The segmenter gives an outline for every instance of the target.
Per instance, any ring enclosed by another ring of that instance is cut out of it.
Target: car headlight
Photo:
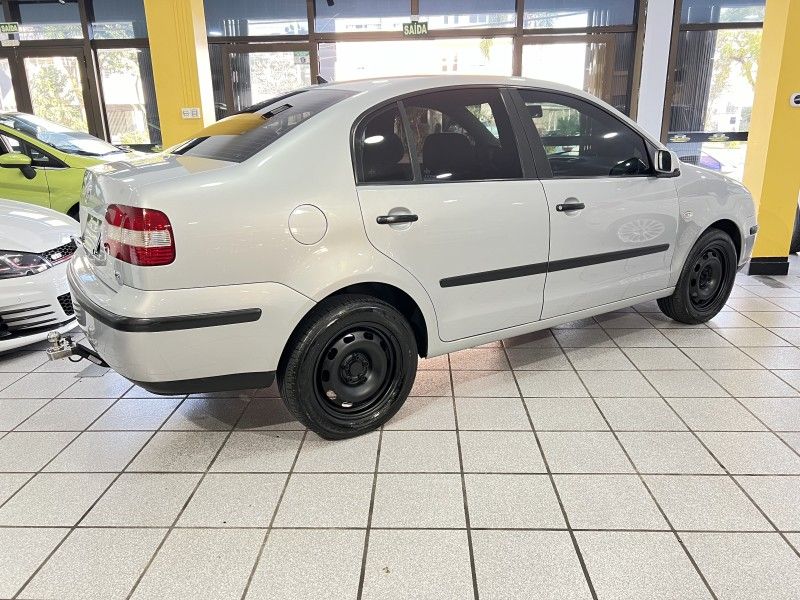
[[[21,252],[0,250],[0,280],[27,276],[42,272],[52,266],[50,262],[38,254]]]

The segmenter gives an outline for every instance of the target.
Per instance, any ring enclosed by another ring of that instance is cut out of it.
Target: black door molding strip
[[[440,280],[440,286],[444,288],[468,285],[554,272],[617,261],[664,252],[669,249],[670,244],[662,244],[652,246],[635,248],[598,254],[519,266],[449,277]]]

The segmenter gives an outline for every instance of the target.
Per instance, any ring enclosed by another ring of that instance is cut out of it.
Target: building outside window
[[[759,57],[764,9],[764,0],[684,0],[681,4],[679,35],[673,43],[677,45],[668,83],[668,107],[665,115],[666,141],[682,160],[742,179]]]
[[[264,93],[281,93],[308,81],[339,81],[358,78],[420,74],[472,74],[519,75],[567,84],[593,93],[629,115],[634,109],[640,6],[640,0],[414,0],[315,0],[311,11],[304,0],[284,0],[259,4],[246,0],[205,0],[208,41],[218,119],[262,98]],[[402,26],[415,18],[428,24],[429,35],[419,38],[403,37]],[[298,66],[298,50],[307,52],[308,66]]]

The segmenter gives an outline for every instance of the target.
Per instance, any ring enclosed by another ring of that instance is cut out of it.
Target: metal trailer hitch
[[[57,331],[50,331],[47,336],[47,341],[51,344],[46,353],[50,361],[67,358],[72,362],[78,362],[83,359],[86,359],[93,363],[102,367],[109,367],[109,365],[92,349],[73,341],[71,336],[63,336]],[[72,357],[78,357],[74,360]]]

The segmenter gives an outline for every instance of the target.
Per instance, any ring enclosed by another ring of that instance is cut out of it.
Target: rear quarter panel
[[[430,340],[438,337],[434,308],[422,285],[403,268],[374,249],[366,236],[355,186],[349,143],[352,115],[333,110],[323,112],[244,163],[217,163],[217,167],[164,181],[156,178],[149,184],[144,172],[132,171],[133,182],[123,187],[124,174],[117,174],[115,182],[97,180],[110,195],[123,195],[122,202],[159,209],[169,215],[176,247],[176,260],[164,267],[132,267],[116,261],[128,284],[137,289],[160,290],[275,282],[287,286],[317,302],[348,285],[372,282],[386,283],[402,289],[417,302],[425,318]],[[292,235],[288,221],[295,208],[310,204],[323,211],[328,226],[322,239],[314,244],[301,244]]]

